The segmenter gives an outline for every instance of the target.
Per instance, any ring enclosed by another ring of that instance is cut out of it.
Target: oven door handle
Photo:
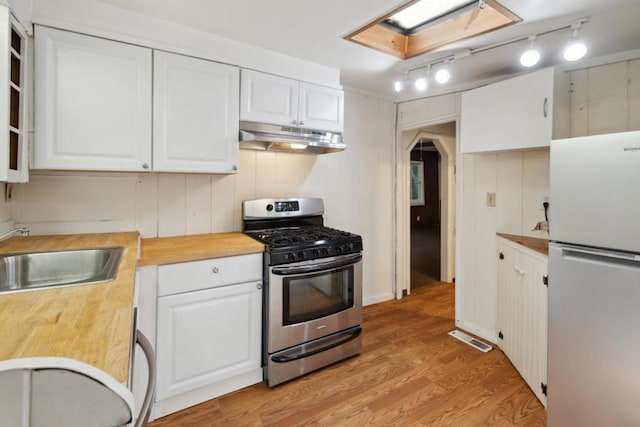
[[[333,260],[328,262],[310,264],[302,266],[282,267],[274,267],[271,272],[276,275],[283,276],[301,274],[305,274],[329,270],[338,268],[354,264],[362,260],[362,254],[356,254],[354,255],[346,256],[337,260]]]
[[[290,362],[304,358],[326,351],[344,344],[353,340],[360,336],[362,331],[361,327],[357,327],[348,331],[345,333],[346,337],[337,341],[332,342],[327,345],[307,352],[299,353],[290,356],[284,355],[272,356],[271,361],[278,363],[285,363]]]

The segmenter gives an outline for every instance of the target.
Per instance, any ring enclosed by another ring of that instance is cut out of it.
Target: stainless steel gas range
[[[322,199],[314,198],[251,200],[243,202],[244,233],[266,245],[264,264],[265,295],[264,300],[264,334],[263,359],[266,381],[271,387],[357,354],[361,351],[362,284],[362,241],[361,236],[323,226],[324,207]]]

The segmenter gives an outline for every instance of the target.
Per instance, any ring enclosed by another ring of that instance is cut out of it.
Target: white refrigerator
[[[596,426],[640,426],[640,132],[626,132],[552,141],[550,158],[549,263],[549,303],[547,415],[549,427]]]

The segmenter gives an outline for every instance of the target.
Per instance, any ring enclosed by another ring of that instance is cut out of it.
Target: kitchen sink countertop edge
[[[264,252],[264,245],[240,232],[230,232],[226,233],[217,233],[170,237],[141,239],[141,256],[138,262],[138,266],[164,265],[168,264],[234,256]]]
[[[0,295],[0,360],[28,357],[66,357],[83,361],[104,371],[123,383],[128,380],[136,262],[139,236],[137,232],[107,233],[14,237],[0,243],[0,253],[35,252],[120,246],[124,248],[117,274],[113,281],[95,284],[53,288]]]

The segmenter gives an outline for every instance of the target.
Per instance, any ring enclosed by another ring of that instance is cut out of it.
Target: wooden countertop
[[[548,256],[548,240],[537,238],[529,237],[518,235],[507,234],[501,233],[497,233],[497,235],[506,239],[514,242],[533,250]]]
[[[116,278],[111,282],[8,294],[0,294],[0,360],[28,357],[51,356],[77,359],[101,369],[123,383],[128,380],[130,351],[132,335],[133,304],[138,237],[138,232],[116,233],[15,237],[0,243],[0,252],[5,253],[115,246],[124,246],[124,250]]]
[[[264,252],[264,245],[240,232],[227,233],[205,234],[173,237],[142,239],[141,244],[141,258],[138,262],[138,266],[167,264],[200,260]]]

